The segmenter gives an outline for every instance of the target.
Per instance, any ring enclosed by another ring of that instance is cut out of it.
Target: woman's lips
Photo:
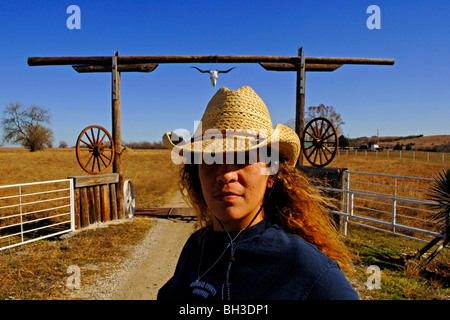
[[[229,202],[230,202],[237,199],[241,197],[241,195],[234,193],[226,192],[224,193],[220,193],[214,196],[214,198],[220,201]]]

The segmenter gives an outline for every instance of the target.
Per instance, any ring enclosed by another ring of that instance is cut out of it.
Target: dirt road
[[[158,291],[170,278],[173,274],[181,251],[188,237],[194,232],[197,225],[196,220],[177,217],[167,218],[147,218],[154,220],[155,224],[148,232],[144,240],[133,248],[133,253],[128,257],[124,263],[114,267],[110,275],[99,279],[92,285],[83,284],[80,290],[75,290],[72,294],[72,299],[96,300],[151,300],[156,299]],[[187,206],[182,199],[181,194],[177,194],[163,207],[178,208],[186,208]]]
[[[105,297],[106,299],[135,300],[152,300],[156,299],[158,291],[170,278],[173,274],[180,254],[184,244],[194,230],[196,225],[195,221],[188,219],[172,218],[164,219],[154,218],[156,224],[152,227],[144,240],[136,249],[130,260],[137,262],[132,268],[127,268],[126,272],[111,294]],[[187,207],[180,194],[178,193],[164,205],[173,208]]]
[[[127,270],[127,275],[119,282],[112,295],[104,298],[110,299],[131,300],[141,300],[156,299],[158,290],[173,275],[179,255],[185,242],[189,236],[194,230],[194,222],[190,222],[177,220],[156,219],[156,225],[151,228],[146,238],[137,250],[134,255],[146,255],[134,267]]]

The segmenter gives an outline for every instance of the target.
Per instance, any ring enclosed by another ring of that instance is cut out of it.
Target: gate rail
[[[320,187],[324,190],[342,193],[343,207],[341,211],[331,211],[332,213],[343,217],[342,232],[346,236],[349,223],[380,231],[390,233],[415,240],[426,242],[430,241],[430,237],[443,237],[439,231],[443,226],[430,218],[435,212],[430,210],[429,205],[435,202],[428,200],[429,187],[434,180],[432,179],[352,171],[344,171],[344,185],[343,189]],[[358,175],[362,178],[356,180]]]
[[[0,251],[24,244],[59,235],[75,230],[74,199],[74,184],[73,179],[62,179],[49,181],[8,185],[0,186]]]

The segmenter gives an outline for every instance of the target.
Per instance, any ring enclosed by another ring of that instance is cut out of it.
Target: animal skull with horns
[[[220,70],[202,70],[196,67],[192,67],[190,68],[194,68],[203,73],[209,73],[210,75],[211,82],[213,86],[214,90],[215,89],[219,73],[227,73],[237,67],[234,67],[224,71]]]

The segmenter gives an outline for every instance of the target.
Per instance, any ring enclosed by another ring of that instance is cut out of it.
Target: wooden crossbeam
[[[259,63],[265,70],[272,71],[297,71],[299,67],[295,64],[289,63]],[[334,71],[343,65],[341,64],[318,64],[306,63],[305,67],[305,71],[312,72],[310,71],[323,72],[330,72]]]
[[[299,56],[120,56],[117,57],[119,65],[129,64],[166,63],[256,63],[284,63],[297,64],[301,62]],[[91,57],[28,57],[28,66],[55,65],[106,65],[111,63],[112,56],[93,56]],[[310,64],[355,64],[378,65],[394,65],[394,59],[351,58],[321,57],[305,57],[305,63]]]
[[[131,64],[121,65],[119,64],[117,68],[117,72],[146,72],[148,73],[153,71],[157,68],[158,64]],[[80,65],[72,66],[77,72],[81,73],[104,72],[112,72],[112,64],[107,65]]]

